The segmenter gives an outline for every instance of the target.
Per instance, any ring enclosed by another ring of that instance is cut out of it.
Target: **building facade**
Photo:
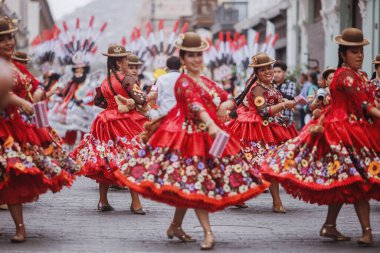
[[[45,29],[50,29],[54,26],[54,22],[47,0],[2,0],[0,3],[0,16],[7,16],[19,27],[19,31],[16,34],[17,48],[26,51],[32,39],[33,39]]]
[[[337,51],[338,46],[334,42],[334,37],[339,34],[344,28],[351,27],[356,27],[362,29],[365,35],[371,42],[370,46],[365,47],[365,58],[363,66],[363,70],[369,73],[373,71],[371,61],[380,51],[380,45],[379,41],[380,37],[379,29],[380,19],[380,1],[376,0],[269,0],[265,1],[248,1],[248,18],[238,23],[234,26],[237,31],[242,32],[253,29],[261,33],[261,40],[272,30],[279,34],[279,39],[275,47],[276,58],[285,61],[291,69],[300,66],[304,68],[318,69],[322,69],[328,66],[333,67],[337,65],[338,58]]]

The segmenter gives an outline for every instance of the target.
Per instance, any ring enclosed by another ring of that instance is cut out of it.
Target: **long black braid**
[[[107,62],[107,78],[111,89],[115,96],[116,95],[117,95],[112,86],[111,79],[110,81],[111,75],[112,73],[118,81],[119,81],[122,86],[124,84],[117,73],[117,68],[118,68],[117,64],[117,60],[119,60],[123,58],[108,57]]]
[[[243,102],[246,96],[250,90],[253,84],[258,80],[257,76],[256,71],[250,76],[251,77],[247,80],[245,88],[241,94],[240,94],[235,98],[236,108],[230,112],[230,118],[237,118],[237,116],[238,116],[236,111],[238,106]]]
[[[338,53],[338,60],[339,58],[338,64],[338,68],[342,67],[344,64],[344,60],[342,56],[340,55],[345,54],[346,54],[346,53],[349,48],[348,46],[340,45],[339,44]]]

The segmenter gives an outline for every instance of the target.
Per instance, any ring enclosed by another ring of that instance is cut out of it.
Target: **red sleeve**
[[[358,83],[357,84],[358,79],[356,74],[351,70],[347,68],[340,68],[335,72],[333,81],[332,82],[331,87],[335,87],[338,90],[343,90],[346,92],[353,92],[356,90]]]
[[[356,106],[360,106],[364,103],[368,103],[373,104],[374,95],[367,90],[368,86],[365,79],[361,79],[360,74],[355,73],[353,70],[346,68],[340,68],[335,72],[333,81],[330,88],[342,91],[348,95],[346,96],[350,96],[352,103]]]
[[[219,96],[221,100],[221,104],[222,103],[228,100],[228,93],[215,82],[205,77],[202,77],[202,78],[206,83],[207,81],[209,85],[215,89]]]
[[[17,61],[12,61],[13,64],[25,75],[31,80],[32,88],[32,93],[36,90],[40,83],[26,68],[25,66],[20,63],[16,62]]]

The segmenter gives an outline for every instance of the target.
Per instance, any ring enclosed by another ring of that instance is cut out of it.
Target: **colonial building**
[[[47,0],[0,0],[0,16],[8,16],[14,23],[18,25],[19,30],[16,34],[17,48],[21,50],[26,50],[31,40],[45,29],[51,29],[54,23],[54,22]]]
[[[250,29],[254,29],[262,34],[262,40],[269,32],[274,32],[279,34],[279,39],[276,45],[276,58],[285,61],[292,68],[299,66],[307,67],[311,68],[318,67],[322,69],[327,66],[337,66],[337,46],[333,41],[335,36],[339,34],[345,27],[356,27],[362,29],[365,35],[371,42],[370,46],[365,47],[365,57],[363,70],[368,72],[372,71],[371,59],[380,51],[380,34],[379,30],[380,18],[380,1],[374,0],[268,0],[266,1],[248,1],[248,18],[238,23],[234,26],[237,31],[242,32],[246,31]]]

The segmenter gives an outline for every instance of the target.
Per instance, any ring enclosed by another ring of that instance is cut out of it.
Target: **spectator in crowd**
[[[301,89],[300,93],[303,97],[307,98],[308,94],[308,91],[311,85],[311,82],[310,82],[307,74],[305,73],[301,73],[300,79]],[[300,123],[301,129],[305,124],[305,118],[306,114],[304,106],[298,105],[296,107],[299,112],[300,116]]]
[[[309,75],[309,80],[311,84],[307,92],[307,97],[310,103],[312,102],[316,94],[319,87],[318,86],[318,72],[311,72]],[[306,105],[305,108],[306,114],[304,120],[306,125],[310,120],[312,116],[311,113],[309,106],[311,105]]]
[[[181,63],[178,57],[174,56],[168,58],[166,64],[169,73],[163,75],[158,78],[156,82],[157,94],[157,102],[158,110],[151,110],[148,115],[152,119],[158,118],[165,115],[174,107],[176,103],[176,99],[174,95],[174,87],[178,78],[181,74],[179,70],[181,66]]]
[[[273,67],[274,71],[274,78],[275,86],[277,89],[282,95],[284,100],[293,100],[296,95],[296,84],[288,79],[286,77],[287,66],[285,63],[281,62],[277,61],[279,62],[274,63]],[[284,109],[281,113],[285,116],[292,122],[294,121],[294,113],[292,109]]]
[[[336,70],[332,68],[328,68],[322,73],[321,77],[323,77],[319,83],[319,88],[310,106],[310,111],[314,111],[316,109],[322,109],[329,105],[330,101],[330,92],[329,87],[334,77],[334,74]]]

